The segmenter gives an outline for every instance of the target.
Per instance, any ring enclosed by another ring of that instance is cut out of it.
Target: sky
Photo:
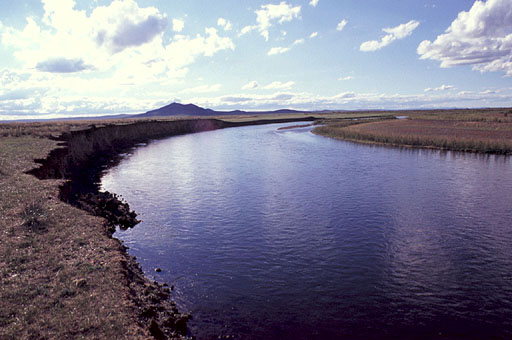
[[[302,110],[331,110],[494,107],[512,107],[512,0],[287,0],[283,1],[197,0],[0,0],[0,119],[48,118],[140,113],[176,102],[220,110],[273,110],[287,108]]]

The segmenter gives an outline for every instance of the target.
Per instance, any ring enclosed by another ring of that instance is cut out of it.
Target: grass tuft
[[[21,218],[24,220],[23,225],[33,232],[40,233],[48,231],[48,220],[44,209],[40,202],[34,201],[26,205],[21,214]]]

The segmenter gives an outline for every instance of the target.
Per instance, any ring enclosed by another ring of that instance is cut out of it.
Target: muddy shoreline
[[[293,119],[261,120],[242,122],[227,122],[216,119],[199,119],[168,121],[143,121],[123,125],[117,124],[98,126],[92,125],[87,129],[63,134],[55,139],[59,141],[59,147],[51,151],[47,158],[35,160],[41,166],[27,172],[41,179],[65,179],[65,183],[59,189],[59,199],[91,214],[105,218],[105,235],[110,238],[117,227],[124,228],[134,227],[138,222],[136,213],[130,210],[128,203],[123,201],[114,193],[99,191],[100,179],[105,170],[117,164],[121,158],[121,154],[141,143],[177,135],[207,131],[232,127],[301,121],[314,121],[313,116]],[[137,318],[139,326],[147,330],[156,339],[190,339],[186,323],[192,316],[179,312],[174,302],[170,300],[172,286],[151,281],[145,276],[135,257],[129,255],[126,247],[118,241],[118,250],[122,257],[122,265],[129,291],[129,298],[136,307]]]

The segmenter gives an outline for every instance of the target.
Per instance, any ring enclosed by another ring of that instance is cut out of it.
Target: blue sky
[[[0,119],[11,119],[41,117],[88,116],[121,113],[139,113],[174,102],[189,103],[220,110],[261,110],[287,108],[306,110],[339,109],[396,109],[452,107],[495,107],[512,106],[512,0],[469,1],[423,0],[363,0],[210,1],[206,0],[98,0],[94,1],[52,0],[12,1],[2,0],[0,15]]]

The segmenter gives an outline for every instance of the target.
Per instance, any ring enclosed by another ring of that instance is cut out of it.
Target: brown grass
[[[512,118],[506,114],[509,110],[487,110],[451,111],[431,113],[413,113],[410,119],[386,121],[355,125],[346,127],[332,124],[315,129],[315,133],[335,138],[357,141],[405,146],[436,148],[460,151],[507,154],[512,153]]]
[[[2,174],[0,178],[0,339],[149,339],[148,331],[138,325],[134,305],[130,301],[123,265],[125,259],[121,254],[119,242],[106,236],[102,220],[61,202],[58,198],[58,180],[48,180],[42,181],[24,172],[36,166],[33,158],[44,158],[57,143],[46,139],[23,136],[16,138],[0,137],[0,163]]]

